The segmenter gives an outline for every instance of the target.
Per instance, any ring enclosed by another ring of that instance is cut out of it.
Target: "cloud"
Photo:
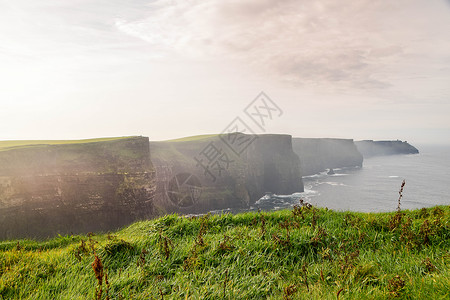
[[[114,22],[114,18],[125,17],[130,20],[145,17],[146,10],[142,6],[149,1],[134,1],[130,4],[119,0],[95,0],[91,1],[85,0],[62,1],[52,0],[39,0],[33,1],[15,0],[13,1],[5,1],[0,4],[0,34],[2,41],[0,48],[0,55],[7,59],[15,57],[32,61],[42,61],[46,62],[57,59],[83,59],[91,57],[97,58],[118,56],[123,49],[132,50],[141,50],[137,48],[143,43],[117,32]]]
[[[86,65],[119,61],[126,63],[133,59],[174,61],[179,58],[197,62],[212,61],[226,64],[230,61],[252,71],[265,79],[280,81],[295,86],[306,86],[325,87],[329,90],[336,89],[381,91],[393,87],[398,78],[416,75],[424,70],[430,75],[448,65],[450,46],[447,37],[450,26],[447,2],[424,3],[420,0],[375,1],[361,0],[345,4],[332,0],[164,0],[144,0],[128,1],[118,0],[30,1],[16,0],[0,2],[0,33],[3,42],[0,46],[0,60],[11,61],[11,56],[20,61],[35,60],[56,61],[54,65],[60,65],[58,60],[75,61],[74,66],[80,65],[79,61],[85,61]]]
[[[382,68],[403,55],[414,28],[408,28],[407,20],[395,21],[391,23],[395,28],[384,24],[385,19],[394,20],[396,11],[407,5],[408,1],[401,0],[396,2],[363,0],[345,4],[331,0],[317,1],[285,0],[276,1],[264,0],[250,0],[228,1],[212,0],[176,1],[160,0],[148,4],[149,13],[146,17],[135,20],[117,19],[116,26],[119,31],[143,40],[168,52],[194,59],[229,59],[237,61],[252,68],[296,85],[309,84],[334,84],[342,87],[356,87],[366,89],[389,87],[391,83],[379,73]]]

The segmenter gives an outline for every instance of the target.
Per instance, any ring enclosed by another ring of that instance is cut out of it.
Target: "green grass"
[[[170,140],[162,141],[160,142],[186,142],[202,140],[208,139],[213,137],[217,137],[220,135],[218,134],[204,134],[206,135],[201,135],[191,136],[180,138]]]
[[[62,236],[46,241],[6,241],[0,243],[0,299],[96,299],[97,281],[92,264],[97,254],[108,277],[108,286],[103,275],[101,299],[122,299],[336,299],[339,293],[339,299],[382,299],[398,297],[404,299],[448,299],[450,295],[450,230],[450,206],[441,206],[419,210],[402,212],[401,217],[393,213],[363,213],[337,212],[325,209],[305,208],[271,212],[189,218],[172,215],[153,220],[138,222],[111,235],[79,236]],[[98,276],[101,269],[97,264]]]
[[[151,165],[148,144],[148,138],[139,136],[133,137],[104,138],[83,140],[51,141],[7,141],[0,142],[0,171],[4,174],[11,174],[29,176],[33,174],[41,174],[56,173],[60,174],[79,173],[105,173],[130,172],[141,171],[151,169]]]
[[[98,138],[87,139],[75,140],[14,140],[0,141],[0,151],[7,149],[20,147],[20,148],[33,146],[40,145],[56,145],[75,144],[92,143],[99,142],[112,141],[121,139],[125,139],[135,137],[133,136],[128,136],[124,137],[120,137]],[[206,134],[204,135],[191,136],[169,140],[159,141],[157,142],[183,142],[203,140],[210,138],[219,136],[219,134]]]
[[[0,151],[4,150],[8,150],[12,148],[24,148],[32,146],[43,145],[55,145],[76,144],[91,143],[100,142],[111,141],[130,138],[131,137],[113,137],[109,138],[98,138],[78,140],[18,140],[4,141],[0,141]]]

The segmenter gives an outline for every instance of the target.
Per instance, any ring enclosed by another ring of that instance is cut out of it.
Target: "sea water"
[[[282,196],[274,195],[267,195],[257,201],[255,208],[260,208],[266,210],[286,208],[293,206],[303,199],[315,206],[344,211],[376,212],[396,210],[399,196],[399,191],[402,181],[406,180],[401,201],[401,209],[414,209],[439,205],[450,205],[450,146],[423,146],[419,148],[420,154],[383,156],[364,159],[363,168],[350,168],[334,169],[335,175],[327,175],[326,171],[315,175],[303,177],[305,192]]]

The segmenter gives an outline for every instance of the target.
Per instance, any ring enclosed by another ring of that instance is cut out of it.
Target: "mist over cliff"
[[[213,136],[190,138],[172,141],[150,143],[152,158],[156,171],[157,189],[156,205],[162,207],[167,211],[173,211],[185,213],[204,212],[208,210],[235,207],[247,207],[255,202],[267,192],[282,194],[289,194],[303,191],[303,185],[299,165],[299,157],[292,151],[291,136],[287,135],[259,135],[257,136],[240,134],[236,137],[222,136],[217,135]],[[218,155],[215,160],[211,161],[212,154]],[[229,147],[232,141],[238,148]],[[188,194],[189,188],[197,192]]]
[[[406,141],[402,141],[398,140],[394,141],[381,141],[366,140],[362,141],[356,141],[355,143],[357,147],[359,152],[366,158],[377,156],[389,155],[404,154],[415,154],[420,153],[418,149],[411,145]]]
[[[312,175],[332,168],[353,167],[361,167],[363,162],[363,158],[356,147],[352,139],[315,138],[293,138],[293,151],[299,156],[301,164],[301,171],[303,176]]]
[[[176,141],[152,142],[146,137],[121,138],[116,140],[62,144],[24,145],[3,148],[0,152],[0,239],[26,237],[44,237],[62,234],[112,230],[137,220],[144,219],[171,212],[195,213],[232,207],[248,207],[267,192],[286,194],[303,191],[298,157],[292,150],[291,135],[268,135],[252,136],[240,134],[234,140],[226,139],[218,135],[207,137],[195,137]],[[226,147],[234,142],[241,148]]]
[[[150,159],[148,138],[134,137],[110,141],[90,142],[71,144],[19,146],[0,151],[0,239],[26,237],[44,237],[54,235],[58,233],[63,234],[109,230],[123,226],[136,220],[150,217],[155,214],[153,209],[154,187],[154,171]]]

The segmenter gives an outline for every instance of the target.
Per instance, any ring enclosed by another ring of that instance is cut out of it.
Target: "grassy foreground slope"
[[[450,206],[442,206],[399,213],[351,213],[304,207],[283,211],[189,218],[172,215],[149,221],[138,222],[111,235],[67,236],[42,242],[32,241],[8,241],[0,243],[0,299],[312,299],[384,299],[390,297],[425,299],[448,299],[450,295],[450,223]]]

